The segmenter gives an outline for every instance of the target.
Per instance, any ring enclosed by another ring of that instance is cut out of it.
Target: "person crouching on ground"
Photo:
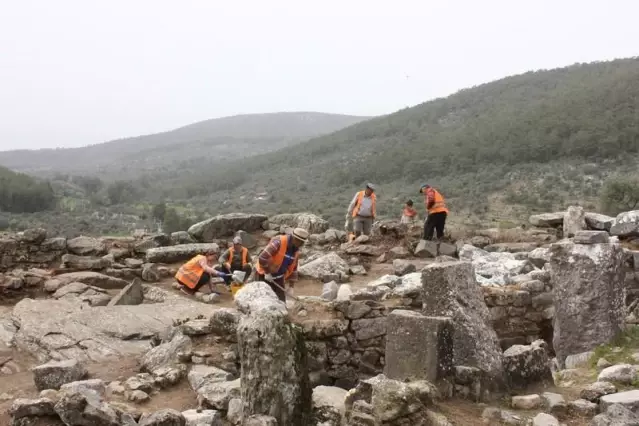
[[[308,232],[304,229],[300,228],[296,228],[291,235],[281,235],[273,238],[260,254],[255,265],[256,275],[256,280],[266,282],[281,301],[286,302],[286,294],[289,293],[292,297],[294,285],[297,280],[297,272],[299,253],[300,249],[308,239]],[[287,281],[289,285],[288,290],[286,290],[285,284]]]
[[[211,282],[212,277],[224,276],[222,272],[217,271],[214,267],[217,263],[219,255],[217,251],[211,250],[202,255],[197,255],[182,265],[176,273],[175,278],[180,286],[180,290],[186,294],[191,295],[195,294],[203,285],[207,284],[212,293],[214,292]]]
[[[413,201],[409,199],[406,203],[402,212],[400,223],[410,225],[414,224],[418,219],[418,215],[417,211],[413,207]]]
[[[233,245],[224,252],[220,258],[220,264],[215,267],[214,269],[228,275],[222,276],[227,287],[230,287],[232,279],[232,273],[235,271],[243,271],[245,274],[244,279],[242,284],[246,283],[252,272],[251,259],[247,248],[243,246],[241,237],[237,236],[233,239]]]
[[[444,236],[444,230],[448,212],[444,198],[435,188],[425,184],[420,189],[420,193],[424,194],[424,201],[428,216],[427,217],[424,224],[423,239],[432,241],[435,230],[437,234],[437,239],[441,240]]]
[[[356,237],[363,235],[370,235],[372,227],[376,214],[376,199],[375,188],[373,184],[369,183],[366,186],[365,190],[357,192],[349,205],[346,217],[347,221],[351,215],[353,219],[353,227]]]

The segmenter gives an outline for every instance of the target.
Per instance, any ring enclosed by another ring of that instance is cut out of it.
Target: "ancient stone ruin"
[[[268,217],[242,213],[214,217],[178,233],[116,238],[79,237],[69,240],[48,236],[41,229],[0,237],[0,385],[1,425],[110,425],[179,426],[228,425],[333,426],[388,425],[639,425],[639,338],[637,313],[639,282],[639,214],[629,212],[614,219],[575,207],[563,212],[530,217],[531,229],[482,230],[456,241],[436,242],[420,241],[418,231],[388,220],[375,224],[375,234],[347,243],[345,234],[309,212]],[[282,303],[265,283],[251,282],[233,296],[222,291],[216,296],[204,290],[191,297],[174,290],[172,277],[180,263],[211,247],[225,248],[234,235],[241,235],[254,256],[276,235],[299,225],[313,233],[302,254],[295,300]]]

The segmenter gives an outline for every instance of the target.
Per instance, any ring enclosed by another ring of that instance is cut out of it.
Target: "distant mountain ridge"
[[[312,112],[281,112],[275,113],[238,115],[202,121],[164,132],[120,139],[78,148],[45,149],[35,150],[17,150],[0,152],[0,164],[14,170],[41,176],[49,176],[57,172],[94,175],[99,174],[107,177],[136,178],[146,169],[151,170],[173,164],[210,157],[212,164],[216,159],[226,161],[271,151],[315,137],[333,132],[369,118],[357,116]]]

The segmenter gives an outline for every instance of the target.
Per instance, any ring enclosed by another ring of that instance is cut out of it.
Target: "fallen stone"
[[[54,406],[56,412],[62,421],[67,425],[88,425],[111,426],[117,426],[130,424],[123,421],[123,415],[101,399],[97,394],[89,392],[85,393],[75,392],[77,393],[63,393],[60,399]]]
[[[409,380],[426,380],[434,382],[452,375],[453,359],[453,339],[454,327],[450,318],[442,317],[427,317],[413,311],[401,310],[395,310],[388,315],[386,326],[387,330],[386,339],[384,375],[389,378],[402,381]],[[423,349],[416,351],[416,346]]]
[[[96,272],[88,271],[83,272],[72,272],[58,275],[55,279],[59,282],[61,287],[73,282],[77,282],[107,290],[112,289],[121,289],[125,287],[129,284],[127,281]]]
[[[585,212],[585,221],[589,229],[595,230],[610,231],[612,225],[615,219],[615,218],[601,214],[589,212]]]
[[[621,237],[635,237],[639,236],[639,210],[635,210],[618,214],[611,227],[610,232],[611,235]]]
[[[179,231],[171,233],[170,238],[173,244],[187,244],[196,243],[196,241],[185,231]]]
[[[191,350],[192,346],[191,338],[180,333],[176,333],[170,341],[157,346],[145,353],[141,361],[141,371],[152,373],[161,368],[171,366],[179,363],[178,353]]]
[[[341,258],[336,252],[330,252],[312,261],[299,266],[298,273],[303,277],[309,277],[317,279],[321,279],[323,276],[331,274],[346,275],[348,274],[350,268],[347,262]]]
[[[639,408],[639,390],[634,389],[636,390],[632,390],[601,396],[600,401],[600,405],[601,411],[605,411],[613,405],[618,404],[629,410],[636,413]]]
[[[144,295],[142,285],[138,279],[135,279],[123,289],[114,297],[111,300],[107,306],[124,305],[138,305],[144,302]]]
[[[604,231],[582,231],[584,230],[575,232],[573,241],[577,244],[603,244],[609,242],[609,236],[608,232]]]
[[[158,265],[154,263],[144,263],[142,266],[142,271],[141,275],[142,279],[146,282],[157,282],[160,280],[161,276]]]
[[[274,417],[263,415],[251,415],[246,421],[244,426],[278,426],[278,422]]]
[[[303,213],[285,214],[281,214],[273,216],[268,219],[269,226],[277,226],[279,228],[284,225],[292,228],[296,228],[298,227],[306,229],[311,234],[320,234],[326,232],[329,228],[329,222],[318,216],[312,213],[302,212]]]
[[[549,262],[551,256],[550,249],[542,247],[540,247],[531,251],[528,255],[528,259],[538,268],[543,268],[545,264]]]
[[[141,417],[139,422],[139,426],[186,426],[186,420],[182,414],[182,413],[172,409],[163,409],[150,414],[145,414]]]
[[[597,346],[608,342],[620,333],[624,326],[625,311],[624,306],[624,287],[625,271],[623,267],[624,257],[623,249],[617,244],[602,244],[588,245],[565,243],[551,245],[552,255],[550,265],[554,304],[555,310],[553,344],[560,367],[564,365],[566,356],[592,350]],[[582,330],[590,330],[586,335]],[[590,302],[597,299],[596,305]]]
[[[32,370],[36,387],[38,390],[51,389],[58,389],[64,384],[80,380],[86,377],[88,373],[84,365],[76,360],[65,360],[63,361],[52,361],[46,364],[35,367]]]
[[[556,418],[551,415],[544,413],[539,413],[533,418],[532,422],[532,426],[560,426],[559,422]]]
[[[592,419],[590,426],[639,426],[639,416],[627,408],[620,404],[612,404],[606,408],[603,412]]]
[[[330,424],[340,424],[342,419],[345,414],[345,398],[347,391],[338,387],[326,386],[318,386],[313,389],[312,400],[313,417],[315,422],[319,423],[323,422],[327,422]]]
[[[54,406],[54,401],[48,398],[30,399],[22,399],[20,398],[13,401],[9,410],[9,415],[15,420],[27,417],[38,417],[51,416],[55,415]]]
[[[106,246],[104,242],[94,238],[90,237],[80,236],[72,239],[67,240],[67,249],[70,253],[81,256],[92,255],[102,255],[106,253]]]
[[[555,227],[562,226],[564,220],[565,212],[557,212],[553,213],[547,213],[535,215],[531,215],[529,219],[529,223],[534,226],[539,227]]]
[[[609,382],[629,385],[635,381],[637,377],[637,372],[636,367],[628,364],[619,364],[603,369],[599,374],[597,378],[598,381]]]
[[[547,411],[551,414],[557,417],[561,418],[565,418],[567,414],[567,405],[563,396],[560,394],[548,392],[544,392],[542,395],[542,399],[544,400],[544,405]]]
[[[404,259],[410,256],[410,253],[406,247],[402,246],[396,246],[389,250],[389,257],[392,259]]]
[[[63,268],[77,269],[88,270],[101,270],[110,267],[112,262],[111,262],[104,258],[98,258],[87,256],[79,256],[71,254],[64,254],[61,259],[61,264]]]
[[[529,395],[517,396],[512,397],[511,405],[514,409],[525,410],[530,410],[539,408],[542,404],[542,400],[540,396],[536,394]]]
[[[351,265],[350,268],[350,273],[353,275],[365,275],[368,273],[363,265]]]
[[[367,284],[367,287],[372,288],[385,287],[394,288],[397,284],[401,283],[401,278],[396,275],[385,275]]]
[[[147,262],[152,263],[175,263],[188,260],[197,255],[202,254],[210,250],[219,250],[219,246],[214,243],[197,243],[193,244],[184,244],[165,247],[152,248],[147,251],[145,257]]]
[[[524,243],[499,243],[487,245],[483,249],[489,252],[495,252],[502,253],[500,252],[517,253],[527,253],[533,251],[539,246],[535,243],[522,242]]]
[[[538,340],[529,345],[514,345],[510,347],[503,353],[504,365],[511,386],[517,388],[524,388],[533,383],[541,382],[552,383],[552,374],[550,368],[550,363],[548,357],[548,351],[547,344],[542,340]]]
[[[616,386],[609,382],[598,381],[593,383],[589,385],[585,388],[580,391],[580,397],[585,400],[593,402],[598,402],[602,396],[616,393],[617,391]]]
[[[564,363],[566,369],[571,369],[582,368],[587,367],[591,359],[594,355],[594,351],[588,351],[579,354],[575,354],[567,356]]]
[[[504,252],[500,253],[495,252],[491,253],[481,249],[465,244],[461,249],[459,253],[460,260],[472,263],[475,271],[477,282],[482,285],[493,285],[502,286],[510,283],[515,276],[524,274],[532,270],[533,266],[528,259],[520,260],[516,258],[516,254]]]
[[[263,229],[263,226],[268,220],[267,216],[260,214],[230,213],[232,214],[219,215],[193,225],[187,231],[195,240],[203,242],[210,242],[217,238],[229,237],[234,235],[237,231],[241,230],[251,233]]]
[[[337,283],[335,281],[331,281],[331,282],[323,284],[322,292],[320,297],[326,300],[335,300],[337,297],[339,287]]]
[[[64,384],[60,387],[60,393],[64,392],[69,393],[82,393],[93,392],[103,398],[106,394],[106,387],[103,380],[98,379],[90,379],[86,380],[75,381]],[[58,400],[59,396],[55,397],[52,397],[53,400]]]
[[[182,412],[182,415],[185,419],[185,426],[223,426],[223,417],[220,411],[212,410],[198,410],[193,409]]]
[[[595,416],[597,413],[597,404],[591,402],[583,399],[577,399],[579,400],[572,401],[568,403],[568,414],[574,417],[586,417],[590,418]]]
[[[438,256],[438,247],[436,242],[427,240],[420,240],[416,247],[414,251],[414,256],[421,258],[434,258]]]
[[[393,262],[394,275],[401,276],[411,273],[416,272],[417,268],[414,264],[408,261],[400,259],[395,259]]]

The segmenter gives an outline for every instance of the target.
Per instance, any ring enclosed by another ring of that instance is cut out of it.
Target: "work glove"
[[[270,281],[274,281],[272,274],[268,273],[264,275],[265,279],[265,280]]]

